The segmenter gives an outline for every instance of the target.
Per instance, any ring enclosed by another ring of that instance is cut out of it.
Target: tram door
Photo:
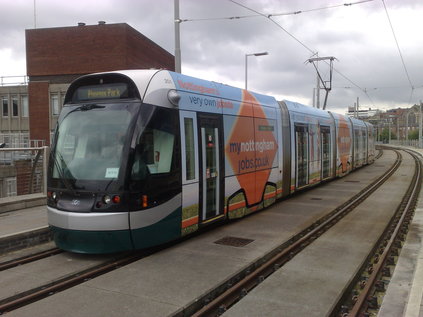
[[[208,116],[199,116],[200,140],[200,151],[201,155],[200,164],[200,173],[201,215],[200,220],[204,223],[223,216],[223,204],[220,197],[223,197],[222,178],[221,168],[223,163],[222,158],[221,129],[220,125],[221,119],[216,116]]]
[[[331,148],[330,131],[330,127],[327,127],[321,126],[320,129],[321,138],[320,136],[321,144],[321,152],[322,158],[321,156],[322,164],[322,176],[321,174],[322,179],[327,179],[330,175],[330,158]]]
[[[308,147],[309,149],[308,142],[309,141],[308,134],[308,127],[304,125],[295,125],[296,149],[296,187],[299,188],[304,186],[308,184],[308,168],[309,156]]]

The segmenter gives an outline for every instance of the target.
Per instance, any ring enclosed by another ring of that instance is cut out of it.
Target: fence
[[[419,144],[419,140],[391,140],[389,144],[393,145],[408,146],[417,148],[421,148]]]
[[[37,147],[37,148],[41,147],[45,145],[45,140],[38,140],[30,139],[29,137],[29,133],[12,133],[6,134],[2,133],[4,134],[0,134],[0,145],[4,143],[6,149],[7,148],[22,148]]]
[[[20,148],[0,148],[0,198],[5,197],[38,193],[42,193],[46,194],[47,188],[47,166],[49,154],[49,147],[44,146],[42,147]]]

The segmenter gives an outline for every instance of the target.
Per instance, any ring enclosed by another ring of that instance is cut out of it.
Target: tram
[[[82,76],[71,84],[65,96],[65,103],[58,120],[48,168],[48,221],[57,246],[65,250],[82,253],[107,253],[151,247],[188,235],[212,223],[243,217],[264,208],[297,191],[346,174],[359,167],[374,162],[374,130],[370,124],[355,119],[288,101],[278,101],[273,97],[164,70],[127,70]]]

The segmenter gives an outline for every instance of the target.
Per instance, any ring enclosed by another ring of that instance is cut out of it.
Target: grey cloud
[[[338,74],[334,72],[333,89],[329,96],[329,107],[346,109],[359,97],[363,105],[384,107],[388,105],[405,105],[409,102],[410,88],[393,39],[388,37],[387,42],[380,42],[375,32],[391,32],[385,18],[377,28],[371,28],[363,32],[357,27],[375,14],[385,14],[380,0],[354,6],[309,12],[291,16],[273,17],[283,28],[314,51],[319,51],[319,55],[332,55],[339,59],[333,66],[367,92],[371,99],[362,91]],[[219,74],[219,81],[244,82],[244,54],[268,50],[269,56],[249,57],[249,86],[253,91],[310,100],[316,83],[316,74],[312,65],[304,63],[312,54],[284,31],[263,16],[248,19],[187,22],[181,23],[181,43],[183,68],[198,70],[202,73]],[[37,27],[75,26],[79,21],[95,25],[100,19],[110,23],[127,23],[173,54],[174,50],[174,33],[173,0],[107,0],[99,1],[79,0],[69,1],[37,0]],[[15,57],[24,62],[25,50],[24,30],[33,27],[33,2],[20,0],[10,1],[0,0],[2,15],[0,22],[0,50],[7,48],[12,50]],[[413,83],[418,88],[414,90],[412,103],[423,99],[423,81],[421,53],[423,46],[415,35],[418,21],[398,21],[397,13],[410,8],[416,12],[423,11],[423,3],[419,0],[385,1],[394,22],[410,25],[409,37],[416,37],[416,41],[401,49]],[[252,12],[227,0],[180,0],[180,18],[185,19],[196,19],[248,15]],[[330,5],[324,0],[277,1],[273,0],[236,0],[247,6],[266,14],[288,12],[324,7]],[[344,25],[336,16],[340,11],[348,17],[355,9],[359,14],[351,25]],[[0,61],[0,73],[7,66]],[[328,74],[324,64],[320,67],[324,74]],[[401,44],[405,40],[402,34],[399,38]],[[373,39],[368,38],[369,33],[374,35]],[[210,75],[208,80],[217,80]]]

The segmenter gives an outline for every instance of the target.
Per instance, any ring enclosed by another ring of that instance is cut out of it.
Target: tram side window
[[[355,152],[355,156],[356,164],[359,158],[359,150],[360,150],[359,146],[359,142],[360,136],[359,131],[360,130],[356,129],[354,131],[355,136],[354,138],[355,150],[354,148]]]
[[[330,128],[328,127],[323,127],[322,125],[321,130],[321,138],[322,158],[322,178],[326,178],[330,176]]]
[[[186,165],[186,180],[191,180],[195,179],[195,158],[194,135],[194,128],[193,119],[191,118],[184,118],[185,138]]]
[[[171,113],[167,112],[166,109],[156,109],[155,113],[139,137],[136,145],[134,162],[132,168],[132,180],[141,180],[146,178],[150,174],[154,174],[169,173],[171,170],[174,150],[175,132],[176,123],[175,125]]]
[[[297,186],[299,187],[304,186],[308,184],[308,168],[309,160],[308,145],[309,141],[308,136],[308,127],[301,125],[295,125],[296,141],[296,148],[297,180]]]

